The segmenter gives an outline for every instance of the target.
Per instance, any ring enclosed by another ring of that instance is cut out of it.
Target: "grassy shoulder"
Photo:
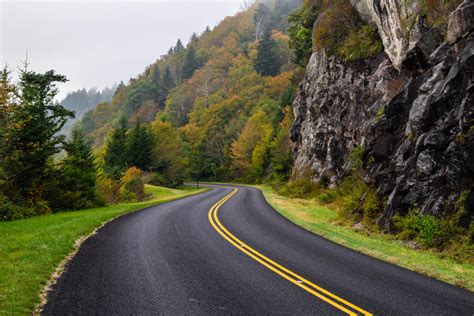
[[[449,258],[445,258],[433,251],[420,249],[416,250],[412,249],[388,235],[369,235],[362,230],[357,230],[352,227],[336,225],[337,213],[326,207],[321,205],[315,200],[291,198],[278,195],[271,187],[262,185],[257,187],[262,190],[267,201],[280,213],[292,222],[316,234],[360,252],[397,265],[441,280],[474,291],[474,265],[467,263],[460,263]]]
[[[39,300],[39,294],[60,262],[75,249],[75,241],[82,236],[86,236],[104,223],[120,215],[158,204],[206,191],[207,189],[197,190],[191,187],[183,187],[175,189],[146,185],[145,190],[149,198],[143,202],[120,204],[85,210],[59,213],[10,222],[0,222],[0,314],[31,314]]]

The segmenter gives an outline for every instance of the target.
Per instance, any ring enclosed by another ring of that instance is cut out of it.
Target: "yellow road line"
[[[304,289],[308,292],[349,315],[356,315],[358,314],[346,308],[349,307],[363,314],[368,316],[372,314],[353,304],[322,288],[277,263],[254,249],[243,242],[234,235],[228,231],[220,221],[217,215],[219,208],[228,200],[238,192],[238,188],[231,188],[234,190],[212,206],[208,214],[209,221],[216,231],[226,239],[230,243],[253,259],[284,278],[298,286]],[[315,291],[306,285],[309,285],[319,292]],[[340,304],[343,304],[347,307],[345,307]],[[335,302],[334,300],[338,301],[339,303]]]

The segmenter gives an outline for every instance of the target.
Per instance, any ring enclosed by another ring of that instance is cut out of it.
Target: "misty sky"
[[[3,66],[6,62],[12,70],[21,65],[27,49],[30,68],[39,71],[54,69],[59,73],[67,76],[70,81],[60,86],[60,96],[64,96],[69,91],[84,88],[111,86],[114,82],[127,81],[143,71],[145,67],[167,52],[179,37],[185,44],[193,32],[201,33],[208,25],[212,28],[226,16],[233,15],[240,10],[241,0],[197,0],[111,1],[101,0],[93,1],[87,0],[77,1],[26,1],[0,0],[0,44],[1,50],[0,61]]]

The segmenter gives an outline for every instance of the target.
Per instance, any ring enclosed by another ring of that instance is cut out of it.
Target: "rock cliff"
[[[300,85],[293,107],[295,118],[290,137],[294,143],[294,160],[293,177],[299,177],[309,171],[314,182],[322,181],[334,187],[351,171],[349,155],[358,146],[364,147],[363,164],[364,181],[373,187],[384,202],[385,208],[379,219],[379,224],[389,230],[393,214],[406,214],[410,208],[418,208],[422,214],[430,214],[438,216],[452,212],[461,192],[469,191],[465,208],[468,212],[464,219],[466,225],[471,221],[474,213],[474,48],[474,1],[465,1],[449,15],[446,34],[442,34],[427,26],[424,18],[418,12],[416,1],[409,5],[403,5],[397,0],[351,0],[352,5],[366,22],[376,25],[384,46],[384,52],[369,60],[346,62],[337,57],[329,56],[323,51],[314,52],[307,66],[305,78]]]

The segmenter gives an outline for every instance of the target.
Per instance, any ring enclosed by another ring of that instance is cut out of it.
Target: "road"
[[[84,243],[50,293],[43,315],[89,314],[113,315],[134,314],[273,314],[355,315],[474,315],[474,297],[473,293],[369,257],[317,236],[289,222],[268,205],[259,189],[244,187],[232,188],[216,186],[211,191],[163,204],[123,216],[110,222]]]

